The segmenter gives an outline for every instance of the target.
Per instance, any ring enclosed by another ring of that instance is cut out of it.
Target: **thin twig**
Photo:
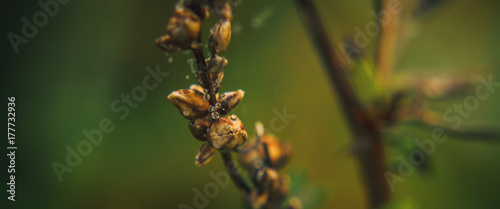
[[[341,107],[355,141],[361,148],[358,153],[363,175],[366,181],[370,204],[370,207],[375,208],[380,206],[387,202],[389,198],[389,191],[384,177],[385,167],[385,160],[380,137],[380,133],[373,121],[367,115],[358,102],[343,72],[343,66],[339,57],[334,51],[328,35],[315,7],[311,0],[295,0],[298,9],[304,21],[304,25],[309,29],[310,35],[318,50],[328,75],[335,90]]]
[[[230,152],[220,152],[222,156],[223,160],[223,161],[234,184],[243,192],[247,195],[250,193],[250,188],[247,184],[242,178],[239,172],[236,170],[235,165],[236,165],[233,161],[232,156]]]

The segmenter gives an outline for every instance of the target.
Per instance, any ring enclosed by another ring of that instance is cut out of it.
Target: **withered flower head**
[[[231,25],[229,20],[221,20],[210,30],[209,43],[209,47],[212,53],[215,54],[219,54],[225,51],[230,41],[231,33]]]
[[[203,93],[196,90],[188,89],[181,89],[183,90],[178,90],[171,93],[168,98],[176,107],[185,118],[190,119],[201,118],[207,115],[209,106],[207,101],[203,97]]]
[[[189,124],[189,128],[193,136],[197,139],[201,141],[207,141],[207,137],[208,135],[207,130],[211,125],[211,120],[208,115],[207,117],[202,118],[198,118],[191,120]]]
[[[223,93],[220,97],[219,100],[220,105],[221,103],[221,114],[224,115],[228,113],[236,107],[244,96],[244,91],[240,90],[238,90],[236,91]]]
[[[216,55],[215,57],[211,57],[207,59],[206,60],[207,65],[210,74],[218,74],[222,72],[224,72],[224,70],[228,63],[227,59],[224,58]]]
[[[204,143],[201,147],[197,154],[195,158],[195,164],[197,167],[201,167],[207,165],[211,160],[216,150],[208,143]]]
[[[230,151],[242,145],[246,142],[247,136],[243,123],[238,119],[236,115],[232,115],[230,116],[223,117],[218,120],[214,121],[214,122],[210,128],[208,136],[208,142],[215,148],[222,151]]]

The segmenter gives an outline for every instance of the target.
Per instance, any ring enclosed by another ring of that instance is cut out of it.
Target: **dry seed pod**
[[[201,167],[207,165],[211,160],[216,150],[208,143],[204,143],[201,147],[197,154],[195,158],[195,164],[197,167]]]
[[[247,136],[243,123],[238,119],[236,115],[232,115],[230,116],[223,117],[214,122],[210,128],[208,136],[208,142],[215,148],[222,151],[230,151],[242,145],[246,142]]]
[[[181,44],[176,43],[172,41],[170,36],[168,35],[164,35],[157,39],[156,40],[156,45],[161,49],[168,52],[176,52],[174,53],[181,52],[183,49],[184,51],[184,46]]]
[[[207,141],[207,135],[208,137],[207,130],[211,125],[211,121],[209,117],[208,116],[204,118],[197,118],[193,120],[191,120],[189,124],[189,128],[193,136],[197,139],[201,141]]]
[[[215,57],[211,57],[207,59],[206,60],[207,66],[210,74],[218,74],[222,72],[224,72],[224,70],[228,63],[227,59],[224,58],[216,55]]]
[[[267,163],[266,167],[267,166],[275,169],[279,169],[283,167],[288,161],[291,157],[293,150],[291,145],[280,142],[276,136],[268,134],[264,134],[266,135],[261,136],[260,143],[257,147],[249,152],[241,154],[241,158],[242,162],[246,169],[250,170],[254,170],[256,163],[263,161]],[[252,143],[247,143],[241,150],[246,150],[250,149],[255,145]]]
[[[231,25],[229,20],[221,20],[210,30],[209,43],[209,47],[212,54],[219,54],[225,51],[230,41],[231,33]]]
[[[267,134],[269,135],[264,135],[263,140],[264,143],[266,143],[267,149],[268,161],[270,164],[269,166],[276,169],[279,169],[287,163],[291,156],[293,151],[291,145],[280,142],[278,138],[272,135]]]
[[[221,104],[221,109],[220,113],[223,115],[227,114],[238,105],[241,100],[244,96],[244,91],[240,90],[238,90],[236,91],[223,93],[224,97],[221,96],[219,99],[219,103]]]
[[[181,89],[183,90],[178,90],[171,93],[168,98],[176,107],[184,117],[191,120],[197,118],[205,117],[208,113],[209,103],[203,98],[203,94],[195,90],[189,89]]]
[[[226,0],[215,0],[211,2],[211,5],[210,5],[214,13],[220,18],[224,19],[228,19],[228,20],[232,19],[232,8],[228,1]]]
[[[176,6],[176,8],[183,7],[185,7],[184,6],[189,8],[194,12],[202,19],[208,18],[209,16],[209,7],[205,4],[205,0],[190,0],[188,1],[179,1]]]
[[[253,208],[259,209],[266,205],[268,198],[268,193],[266,192],[262,192],[257,189],[253,189],[250,194],[249,200],[252,207]]]
[[[204,93],[205,89],[204,91],[204,88],[199,85],[196,85],[194,84],[190,86],[189,89],[194,90],[201,93]]]
[[[191,9],[183,7],[178,7],[172,15],[169,20],[167,26],[167,32],[170,36],[172,41],[177,43],[185,49],[189,49],[192,43],[197,40],[200,34],[201,28],[201,20]]]
[[[269,192],[269,197],[268,202],[271,204],[277,205],[281,205],[287,196],[290,190],[290,179],[288,176],[284,176],[280,175],[278,181],[273,186]]]

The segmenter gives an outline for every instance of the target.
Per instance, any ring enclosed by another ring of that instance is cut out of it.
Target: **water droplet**
[[[207,135],[205,134],[203,134],[203,137],[207,137]]]
[[[185,76],[186,80],[190,78],[190,77],[191,76],[187,75]]]
[[[206,131],[207,133],[210,132],[210,128],[207,128]]]
[[[233,115],[230,116],[230,118],[232,121],[236,121],[237,117],[237,116],[233,114]]]
[[[225,98],[225,93],[222,93],[221,96],[221,98]]]
[[[216,106],[216,110],[217,109],[221,108],[221,104],[220,103],[216,103],[215,108]]]
[[[205,93],[203,97],[205,101],[206,99],[207,101],[210,99],[210,95],[207,93]]]
[[[189,115],[189,111],[185,110],[183,111],[183,115],[187,117]]]
[[[219,113],[215,111],[213,113],[212,111],[211,117],[215,120],[219,119]]]
[[[168,60],[169,63],[172,63],[173,62],[173,58],[171,57],[169,57]]]

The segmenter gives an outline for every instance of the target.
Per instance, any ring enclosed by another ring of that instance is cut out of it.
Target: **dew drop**
[[[169,63],[173,63],[173,58],[171,57],[169,57],[168,60]]]
[[[221,96],[221,98],[225,98],[225,93],[222,93]]]
[[[206,99],[207,101],[210,99],[210,95],[207,93],[205,93],[203,97],[205,101]]]
[[[215,111],[213,113],[212,111],[211,117],[215,120],[219,119],[219,113]]]
[[[230,118],[232,121],[236,121],[237,117],[237,116],[233,114],[233,115],[230,116]]]
[[[187,80],[191,77],[188,75],[185,76],[186,80]]]
[[[189,115],[189,111],[185,110],[183,111],[183,115],[187,117]]]
[[[216,103],[215,108],[217,109],[221,108],[221,104],[220,103]]]

